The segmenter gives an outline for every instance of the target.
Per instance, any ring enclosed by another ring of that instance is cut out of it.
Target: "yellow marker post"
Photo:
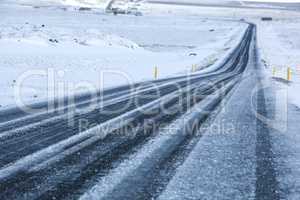
[[[275,76],[276,72],[276,68],[274,66],[272,72],[273,76]]]
[[[157,79],[158,77],[158,70],[157,66],[155,66],[154,71],[154,78]]]
[[[287,80],[290,81],[291,81],[291,70],[289,66],[287,69]]]

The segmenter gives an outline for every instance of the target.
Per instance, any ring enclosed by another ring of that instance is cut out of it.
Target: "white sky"
[[[247,1],[262,2],[273,2],[288,3],[300,3],[300,0],[241,0],[243,1]]]

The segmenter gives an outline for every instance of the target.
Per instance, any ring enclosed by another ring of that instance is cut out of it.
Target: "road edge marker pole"
[[[276,72],[276,68],[274,66],[272,72],[273,76],[275,76]]]
[[[154,79],[157,79],[158,77],[158,70],[157,66],[155,66],[154,71]]]
[[[291,81],[291,70],[289,66],[287,69],[287,80],[290,81]]]

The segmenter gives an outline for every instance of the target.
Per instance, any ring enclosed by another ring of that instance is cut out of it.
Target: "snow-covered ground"
[[[266,81],[272,84],[275,90],[280,90],[288,96],[280,95],[276,98],[284,98],[287,108],[287,120],[277,123],[287,123],[284,130],[275,130],[270,133],[280,193],[284,199],[299,199],[300,193],[300,138],[299,134],[300,114],[300,12],[279,10],[205,7],[143,4],[142,11],[146,14],[140,17],[107,15],[99,10],[79,11],[76,7],[32,7],[32,1],[24,6],[6,3],[0,6],[0,84],[1,106],[13,105],[18,96],[16,88],[21,88],[21,98],[27,101],[39,100],[51,96],[62,96],[90,89],[94,90],[105,87],[110,87],[131,82],[153,79],[154,66],[158,66],[160,78],[180,73],[188,73],[195,63],[199,69],[208,66],[227,53],[236,45],[247,25],[236,21],[243,19],[257,24],[259,55],[262,62],[265,66]],[[195,189],[196,193],[192,193],[188,195],[211,194],[222,199],[212,186],[222,186],[230,196],[242,191],[246,198],[254,197],[255,167],[255,124],[252,124],[252,129],[241,129],[234,138],[207,132],[179,170],[187,172],[184,176],[189,183],[196,181],[202,185],[202,190]],[[239,95],[235,93],[236,104],[230,104],[231,112],[223,117],[228,120],[238,121],[249,110],[241,110],[234,114],[235,107],[250,107],[247,101],[238,101]],[[175,190],[180,186],[188,190],[195,185],[180,184],[182,172],[178,171],[168,187]],[[288,66],[292,71],[290,82],[285,81]],[[261,21],[261,17],[273,17],[273,21]],[[222,160],[236,161],[232,167]],[[161,198],[171,197],[166,189]],[[192,167],[192,175],[185,170],[185,166]],[[254,83],[250,82],[246,88],[252,88]],[[197,172],[203,172],[203,177],[198,176]],[[217,172],[212,179],[210,172]],[[101,72],[105,72],[104,81]],[[232,192],[232,185],[237,190]],[[236,182],[242,179],[243,184]],[[22,82],[22,87],[17,86]],[[192,52],[195,56],[190,56]],[[227,176],[223,176],[225,171]]]
[[[279,187],[279,191],[277,191],[282,199],[300,199],[300,178],[299,174],[300,158],[300,138],[299,134],[300,114],[300,41],[299,37],[300,29],[300,12],[292,11],[261,9],[250,9],[242,8],[236,9],[228,8],[206,7],[178,6],[146,4],[144,7],[145,11],[164,14],[183,15],[189,14],[193,16],[206,17],[210,19],[226,19],[238,20],[242,19],[257,24],[258,50],[261,62],[265,70],[264,74],[266,79],[264,82],[273,88],[271,96],[276,97],[274,102],[268,98],[267,110],[274,110],[270,113],[279,118],[275,118],[273,122],[281,129],[271,129],[270,133],[272,146],[272,152],[274,156],[276,174]],[[227,187],[232,187],[236,181],[228,182],[231,178],[224,177],[222,173],[235,168],[230,165],[230,169],[222,166],[227,164],[222,159],[230,160],[238,151],[239,156],[250,147],[249,145],[240,150],[235,149],[240,145],[247,140],[247,134],[254,130],[242,130],[236,134],[243,133],[243,139],[231,144],[238,136],[229,138],[230,142],[224,142],[220,137],[226,138],[222,135],[215,139],[213,134],[206,132],[204,136],[170,183],[166,192],[162,194],[162,199],[172,199],[173,195],[179,194],[183,191],[187,191],[189,196],[204,196],[208,194],[218,195],[217,189],[225,188],[226,194],[233,195],[232,190],[226,190]],[[247,187],[250,191],[254,180],[247,181],[253,176],[248,176],[241,175],[243,182],[234,187],[237,191],[248,183]],[[243,172],[251,174],[255,168],[250,162],[247,168],[241,167],[244,164],[239,164]],[[287,67],[291,67],[291,81],[287,82]],[[262,21],[260,17],[272,17],[274,21]],[[202,189],[195,189],[193,194],[194,182],[202,186]],[[239,170],[234,170],[230,176],[240,175]],[[213,143],[212,148],[208,149],[207,141]],[[223,145],[227,148],[221,148],[221,152],[215,149]],[[226,154],[231,147],[235,150],[229,154]],[[216,154],[216,152],[221,154],[220,158],[210,154]],[[246,161],[253,155],[248,152]],[[252,139],[248,141],[255,141],[255,133]],[[215,172],[218,178],[216,180],[213,172]],[[207,177],[200,175],[202,171]],[[190,168],[193,173],[188,175]],[[189,177],[181,176],[186,173]],[[195,157],[195,155],[201,155],[201,157]],[[214,185],[217,188],[209,188]],[[181,181],[191,179],[186,182]],[[244,190],[240,190],[246,195]],[[205,161],[211,159],[211,162]],[[276,103],[276,107],[272,106]],[[170,191],[174,191],[171,195]]]
[[[277,171],[280,188],[280,195],[287,199],[300,199],[300,169],[300,136],[299,134],[300,122],[300,40],[299,36],[300,30],[300,13],[298,16],[283,20],[279,19],[273,22],[266,23],[258,22],[258,41],[261,51],[261,57],[266,62],[267,70],[267,74],[271,80],[271,85],[273,85],[276,94],[276,103],[279,104],[279,109],[275,112],[275,116],[279,115],[282,120],[280,121],[276,120],[275,123],[279,124],[282,128],[273,132],[273,139],[272,143],[277,165],[276,169]],[[291,67],[291,81],[288,83],[283,80],[287,80],[287,68]]]
[[[292,71],[291,76],[291,82],[287,88],[289,92],[289,98],[293,104],[297,104],[300,108],[300,96],[294,91],[299,91],[300,69],[300,41],[299,37],[300,25],[300,12],[292,11],[261,9],[254,9],[240,8],[236,9],[232,8],[212,7],[199,7],[185,6],[165,5],[145,4],[143,6],[144,12],[180,15],[184,16],[188,14],[193,16],[206,17],[210,19],[217,19],[238,20],[243,19],[256,24],[258,28],[258,46],[262,59],[266,64],[268,75],[273,76],[273,70],[275,67],[275,76],[287,79],[287,68],[290,67]],[[261,17],[272,17],[273,21],[269,22],[261,21]]]
[[[9,4],[16,4],[31,6],[29,5],[36,6],[64,6],[62,5],[71,6],[82,6],[98,8],[105,8],[105,6],[111,1],[109,0],[41,0],[35,1],[37,0],[2,0],[2,3]]]
[[[115,16],[93,11],[80,11],[71,7],[66,10],[59,7],[36,7],[11,4],[3,4],[0,8],[0,46],[1,100],[0,105],[3,107],[14,103],[17,98],[27,102],[66,95],[145,80],[152,80],[154,68],[157,65],[159,78],[181,73],[191,72],[192,65],[202,68],[214,63],[220,56],[224,56],[233,47],[238,43],[246,26],[245,24],[234,22],[213,21],[191,16],[187,17],[161,16]]]
[[[259,43],[261,50],[261,56],[266,62],[268,69],[269,74],[272,76],[287,80],[287,69],[290,68],[291,70],[291,82],[285,85],[288,95],[290,102],[300,107],[300,97],[299,93],[300,89],[300,40],[299,36],[300,30],[300,17],[293,19],[277,20],[273,22],[266,23],[258,22],[258,37]]]

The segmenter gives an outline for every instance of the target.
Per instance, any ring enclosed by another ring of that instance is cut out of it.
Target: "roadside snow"
[[[144,4],[143,5],[144,12],[152,13],[180,15],[185,15],[188,13],[193,16],[206,17],[210,19],[216,19],[238,20],[242,19],[257,24],[258,28],[258,44],[262,58],[266,62],[268,69],[268,75],[272,76],[274,66],[276,70],[275,76],[285,79],[287,78],[287,67],[292,68],[292,80],[288,87],[289,98],[292,103],[298,105],[300,108],[300,95],[296,94],[299,90],[300,84],[299,78],[300,74],[300,40],[299,36],[300,28],[300,13],[296,11],[270,10],[266,9],[233,8],[215,7],[198,7],[188,6],[166,5]],[[261,17],[272,17],[274,21],[266,22],[261,21]]]
[[[72,94],[77,92],[114,86],[131,82],[153,79],[153,68],[158,65],[160,78],[180,73],[189,73],[193,64],[200,68],[209,66],[219,58],[229,52],[237,43],[246,25],[235,21],[243,19],[257,24],[259,53],[266,68],[266,77],[276,89],[283,91],[288,96],[278,96],[286,100],[288,110],[287,120],[279,123],[286,123],[286,129],[281,131],[275,130],[270,132],[273,152],[275,156],[277,177],[282,195],[287,199],[299,199],[300,193],[300,144],[299,126],[300,122],[300,13],[291,11],[259,9],[178,6],[147,4],[141,4],[142,10],[146,15],[141,17],[129,16],[115,16],[105,15],[98,10],[81,12],[71,7],[55,7],[52,1],[40,1],[52,7],[36,8],[31,0],[23,6],[7,3],[14,1],[5,0],[0,9],[0,83],[1,107],[13,104],[18,97],[14,93],[21,75],[34,70],[37,74],[26,78],[21,88],[21,99],[29,101]],[[162,195],[161,199],[172,198],[169,192],[175,191],[172,195],[204,196],[219,197],[217,191],[225,192],[228,197],[246,195],[245,198],[254,196],[255,173],[254,136],[255,124],[245,124],[253,127],[253,129],[245,128],[234,135],[206,134],[188,158]],[[224,114],[218,117],[238,120],[244,117],[245,111],[241,109],[238,113]],[[292,67],[292,82],[286,82],[286,67]],[[240,104],[249,109],[246,98],[235,102]],[[272,22],[262,22],[260,17],[274,17]],[[48,86],[49,77],[53,73],[55,85]],[[235,181],[241,178],[248,177],[242,185]],[[190,193],[181,193],[175,189],[179,188]],[[77,6],[77,1],[67,1],[71,4]],[[101,72],[106,72],[103,80],[100,76]],[[239,105],[229,104],[233,110]],[[275,79],[271,77],[276,66]],[[194,193],[190,192],[189,187],[194,187]],[[197,56],[189,56],[190,52]],[[232,189],[232,181],[236,187]],[[182,184],[176,184],[183,179]],[[254,85],[249,84],[248,89]],[[248,188],[248,193],[243,192]]]
[[[105,8],[107,4],[110,0],[37,0],[39,1],[33,0],[2,0],[1,4],[2,3],[9,4],[18,4],[30,6],[64,6],[62,5],[71,6],[77,6],[99,8]]]
[[[275,21],[266,23],[258,22],[258,43],[260,48],[261,56],[264,61],[267,68],[267,74],[274,89],[276,97],[275,102],[278,105],[274,115],[284,119],[280,121],[275,122],[280,125],[280,129],[274,130],[273,135],[273,151],[276,156],[277,172],[280,189],[280,194],[283,199],[299,199],[300,195],[300,173],[299,169],[300,163],[300,137],[299,135],[300,121],[300,40],[299,35],[300,31],[300,14],[289,19],[279,19]],[[292,71],[290,82],[286,82],[287,76],[287,67],[290,67]]]
[[[193,64],[202,69],[212,64],[221,56],[225,55],[239,40],[247,25],[236,22],[213,21],[191,16],[187,17],[173,16],[119,16],[107,15],[90,11],[67,10],[51,7],[31,7],[14,4],[3,4],[0,9],[0,72],[2,76],[0,81],[1,93],[0,103],[2,107],[22,102],[29,102],[69,95],[80,92],[94,90],[145,80],[152,80],[154,68],[157,65],[159,78],[165,77],[180,73],[190,73]]]
[[[274,162],[279,189],[280,198],[285,199],[299,199],[300,195],[300,166],[300,137],[299,133],[300,125],[300,43],[299,35],[300,31],[300,13],[292,11],[257,9],[250,9],[242,8],[238,9],[209,7],[175,6],[165,5],[144,4],[145,12],[154,13],[180,15],[184,15],[188,13],[193,16],[206,17],[210,19],[245,20],[257,24],[257,31],[259,54],[263,65],[265,65],[265,83],[273,89],[271,94],[266,94],[267,102],[267,109],[270,113],[271,117],[279,117],[279,122],[277,118],[270,118],[271,122],[276,123],[275,129],[270,126],[270,138],[272,145],[272,152],[274,155]],[[226,190],[229,185],[228,180],[232,180],[234,176],[240,172],[240,165],[232,166],[227,166],[228,162],[240,157],[233,157],[239,152],[243,153],[250,145],[243,149],[230,152],[233,147],[238,147],[242,145],[237,136],[230,138],[221,144],[219,141],[227,137],[222,135],[217,138],[213,136],[205,134],[198,145],[190,155],[174,177],[168,186],[166,191],[161,195],[162,199],[179,199],[184,195],[191,197],[196,196],[206,197],[212,191],[210,198],[218,195],[218,191],[222,191],[229,196],[237,193],[239,188],[250,182],[246,182],[234,188],[230,185],[230,189]],[[292,68],[291,81],[287,83],[287,67]],[[254,130],[246,128],[243,132],[244,138]],[[261,21],[261,17],[272,17],[274,21]],[[233,143],[220,151],[219,147],[228,144],[228,141]],[[247,154],[247,159],[252,158],[253,154]],[[248,188],[253,190],[253,185],[249,184]],[[253,167],[246,168],[241,168],[250,171]],[[235,169],[232,173],[228,173],[231,169]],[[273,71],[274,66],[276,68],[274,76]],[[234,179],[230,184],[236,183]],[[185,190],[188,193],[180,193]],[[241,176],[247,178],[252,176]],[[243,162],[247,160],[239,159]],[[242,190],[245,196],[245,190]]]
[[[268,71],[271,76],[278,77],[287,80],[287,68],[290,67],[292,71],[291,76],[291,82],[288,84],[286,86],[288,97],[291,103],[297,105],[300,109],[300,97],[299,93],[300,89],[300,40],[299,36],[300,30],[300,13],[297,18],[291,19],[281,20],[277,20],[273,22],[265,23],[258,23],[258,39],[259,46],[261,50],[262,59],[264,59],[268,68]]]

